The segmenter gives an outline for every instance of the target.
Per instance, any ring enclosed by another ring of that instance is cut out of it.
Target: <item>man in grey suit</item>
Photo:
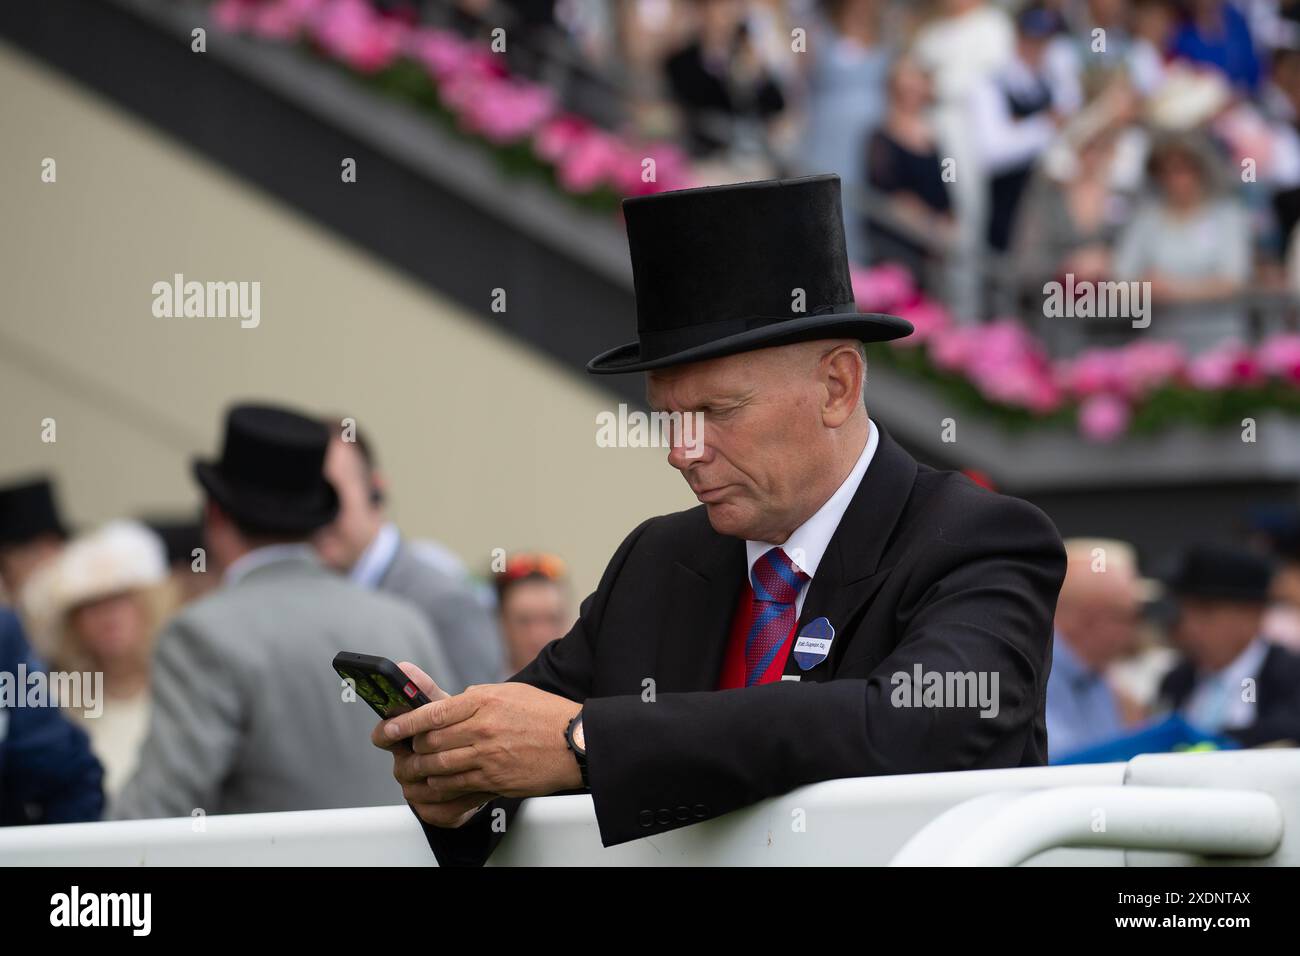
[[[385,480],[376,467],[373,448],[351,421],[345,428],[326,422],[334,431],[325,463],[325,474],[340,496],[339,516],[315,537],[314,544],[325,563],[349,575],[358,584],[393,594],[414,603],[434,627],[459,682],[451,686],[438,682],[441,688],[455,693],[471,684],[496,683],[506,676],[504,647],[495,619],[486,602],[455,557],[433,543],[407,541],[385,515]]]
[[[405,603],[357,587],[320,565],[309,537],[337,515],[337,496],[322,472],[330,434],[321,423],[282,408],[244,405],[229,412],[221,461],[195,463],[194,474],[206,493],[204,518],[208,560],[225,569],[222,588],[183,609],[161,632],[154,656],[152,714],[137,770],[109,811],[116,818],[148,818],[223,813],[373,806],[402,803],[401,791],[387,778],[389,758],[368,745],[367,735],[375,717],[332,670],[331,659],[342,649],[413,661],[432,653],[441,680],[452,681],[451,671],[427,622]]]

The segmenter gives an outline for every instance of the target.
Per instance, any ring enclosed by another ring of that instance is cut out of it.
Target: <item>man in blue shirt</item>
[[[27,675],[45,668],[31,653],[15,613],[0,606],[0,681],[9,685],[7,692],[0,683],[0,688],[0,734],[0,825],[74,822],[99,820],[103,808],[102,769],[91,751],[86,734],[46,700],[46,706],[25,706],[26,688],[19,680],[20,665]]]
[[[1055,616],[1055,635],[1052,667],[1048,683],[1046,713],[1049,759],[1054,760],[1125,733],[1120,700],[1106,676],[1107,667],[1134,647],[1141,603],[1141,585],[1132,548],[1124,542],[1105,539],[1072,539],[1065,542],[1068,565]]]

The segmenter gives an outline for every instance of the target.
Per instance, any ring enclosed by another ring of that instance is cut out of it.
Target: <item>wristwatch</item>
[[[581,709],[570,721],[566,727],[565,736],[566,745],[574,755],[579,768],[584,789],[589,788],[586,746],[580,746],[575,739],[575,735],[582,726],[583,714]]]

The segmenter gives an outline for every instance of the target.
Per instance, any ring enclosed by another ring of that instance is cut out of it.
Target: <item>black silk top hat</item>
[[[857,312],[849,274],[838,175],[820,175],[670,191],[623,200],[636,298],[638,340],[603,353],[587,363],[588,373],[609,374],[649,370],[801,341],[841,338],[872,342],[896,339],[912,333],[912,324],[896,316]]]
[[[329,523],[338,514],[337,494],[322,472],[330,435],[324,424],[286,409],[259,405],[239,405],[228,412],[222,454],[219,462],[195,461],[193,468],[196,480],[225,512],[244,527],[267,533],[307,534]]]
[[[1183,556],[1178,568],[1168,582],[1170,590],[1178,597],[1186,597],[1239,602],[1262,603],[1268,601],[1274,566],[1266,557],[1241,547],[1228,545],[1206,544],[1190,548]]]
[[[36,539],[44,535],[53,535],[63,539],[67,532],[59,516],[52,482],[45,478],[37,478],[0,488],[0,545],[22,544]]]

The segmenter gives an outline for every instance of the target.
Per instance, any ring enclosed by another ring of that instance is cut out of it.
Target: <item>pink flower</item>
[[[312,18],[325,4],[325,0],[274,0],[256,8],[250,24],[250,32],[259,37],[270,40],[285,41],[296,39],[304,30]]]
[[[221,29],[230,32],[240,32],[247,28],[258,9],[248,0],[217,0],[212,9],[213,22]]]
[[[1220,390],[1236,385],[1253,385],[1261,383],[1264,378],[1264,369],[1254,355],[1239,342],[1229,341],[1193,358],[1188,365],[1187,376],[1192,386],[1205,391]]]
[[[1062,361],[1058,366],[1058,378],[1064,388],[1077,397],[1084,398],[1099,394],[1120,390],[1120,380],[1113,350],[1103,349],[1090,349],[1073,360]]]
[[[451,32],[429,27],[414,29],[408,34],[405,45],[406,51],[415,59],[424,65],[434,79],[439,80],[471,68],[473,60],[473,52],[470,44]]]
[[[1264,341],[1259,347],[1256,353],[1262,368],[1267,374],[1294,384],[1300,384],[1300,335],[1292,333],[1277,335]]]
[[[555,95],[547,88],[537,85],[493,78],[480,81],[472,95],[453,96],[459,107],[463,126],[496,144],[509,144],[528,137],[551,115],[555,107]],[[468,83],[461,88],[461,94],[468,94]]]
[[[932,339],[929,345],[929,356],[937,368],[944,371],[955,372],[963,371],[975,349],[975,329],[968,327],[959,327],[955,326],[939,331]]]
[[[894,263],[887,263],[869,269],[851,267],[850,274],[855,300],[860,310],[868,312],[889,312],[901,303],[914,300],[918,295],[912,275],[904,266]]]
[[[929,341],[952,324],[951,316],[946,307],[934,300],[921,297],[906,306],[893,306],[893,313],[913,324],[914,330],[912,335],[896,340],[892,343],[898,347],[912,347]],[[858,298],[860,309],[862,299]]]
[[[1088,439],[1097,442],[1108,442],[1117,438],[1127,430],[1131,417],[1130,406],[1122,399],[1110,394],[1098,394],[1085,399],[1079,408],[1078,417],[1080,431]]]
[[[558,165],[557,177],[562,187],[571,193],[580,194],[591,192],[610,181],[617,172],[618,164],[625,161],[623,146],[616,139],[600,131],[592,129],[579,139],[563,156]]]
[[[410,28],[398,20],[379,17],[364,0],[334,0],[324,8],[314,22],[314,37],[327,53],[358,72],[369,73],[377,72],[390,64],[402,50],[405,37]]]
[[[1141,397],[1175,380],[1182,374],[1187,361],[1183,347],[1176,342],[1143,341],[1131,344],[1117,351],[1117,369],[1120,388],[1130,398]]]
[[[629,145],[626,151],[626,162],[619,164],[613,175],[614,185],[619,194],[628,197],[652,194],[669,190],[684,188],[691,184],[687,156],[676,146],[665,142],[639,146]],[[654,179],[648,181],[643,178],[644,162],[647,158],[653,160]]]
[[[557,164],[592,127],[588,121],[571,114],[561,114],[544,123],[534,138],[533,146],[535,154],[544,161]]]

